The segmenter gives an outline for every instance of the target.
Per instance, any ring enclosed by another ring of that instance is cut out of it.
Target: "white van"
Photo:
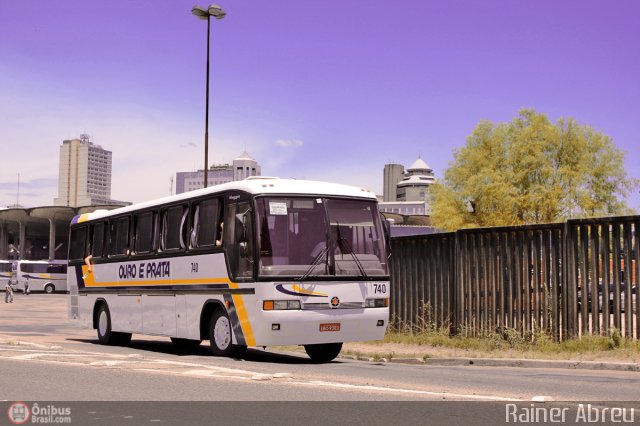
[[[25,284],[28,280],[29,292],[41,292],[50,293],[67,291],[67,260],[54,260],[50,261],[46,260],[38,261],[33,261],[21,260],[16,262],[17,291],[25,292]]]

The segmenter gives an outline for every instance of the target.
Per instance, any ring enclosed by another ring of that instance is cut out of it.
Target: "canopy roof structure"
[[[15,260],[24,259],[30,260],[51,259],[66,259],[67,253],[68,238],[71,220],[77,215],[92,212],[99,209],[104,210],[110,210],[122,206],[114,205],[75,207],[47,206],[28,208],[11,207],[0,210],[0,260],[7,259]]]

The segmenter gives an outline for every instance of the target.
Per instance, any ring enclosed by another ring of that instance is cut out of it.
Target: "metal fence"
[[[640,216],[571,221],[567,223],[567,276],[568,286],[566,307],[570,320],[567,325],[568,336],[608,333],[612,326],[619,330],[627,337],[639,338],[640,318],[637,314],[640,310],[640,298],[636,297],[639,274],[637,263],[639,256],[639,237]]]
[[[411,327],[422,328],[426,325],[450,328],[451,332],[469,335],[480,335],[512,329],[525,335],[542,330],[559,340],[586,334],[607,334],[614,327],[627,337],[638,338],[640,327],[640,298],[636,298],[636,283],[640,282],[636,259],[640,259],[637,229],[640,225],[640,216],[581,220],[572,220],[562,224],[460,230],[456,232],[422,236],[391,238],[391,277],[392,284],[391,311],[396,322]]]
[[[451,233],[392,238],[391,243],[392,256],[390,260],[391,278],[391,312],[401,324],[417,328],[434,324],[439,327],[452,325],[454,317],[455,263],[455,234]]]

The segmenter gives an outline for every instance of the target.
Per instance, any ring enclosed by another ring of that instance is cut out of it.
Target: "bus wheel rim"
[[[214,328],[214,338],[216,346],[222,350],[225,350],[230,344],[231,339],[230,326],[228,318],[224,317],[220,317],[216,322]]]
[[[101,311],[99,319],[99,322],[98,327],[100,335],[103,336],[105,335],[107,331],[107,327],[108,323],[107,316],[105,311]]]

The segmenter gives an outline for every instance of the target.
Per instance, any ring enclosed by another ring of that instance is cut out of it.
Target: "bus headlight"
[[[299,300],[263,300],[263,310],[267,311],[270,310],[301,310],[301,304]]]
[[[365,303],[365,307],[368,308],[373,308],[388,307],[389,305],[389,299],[387,298],[382,299],[378,298],[374,299],[366,299]]]

